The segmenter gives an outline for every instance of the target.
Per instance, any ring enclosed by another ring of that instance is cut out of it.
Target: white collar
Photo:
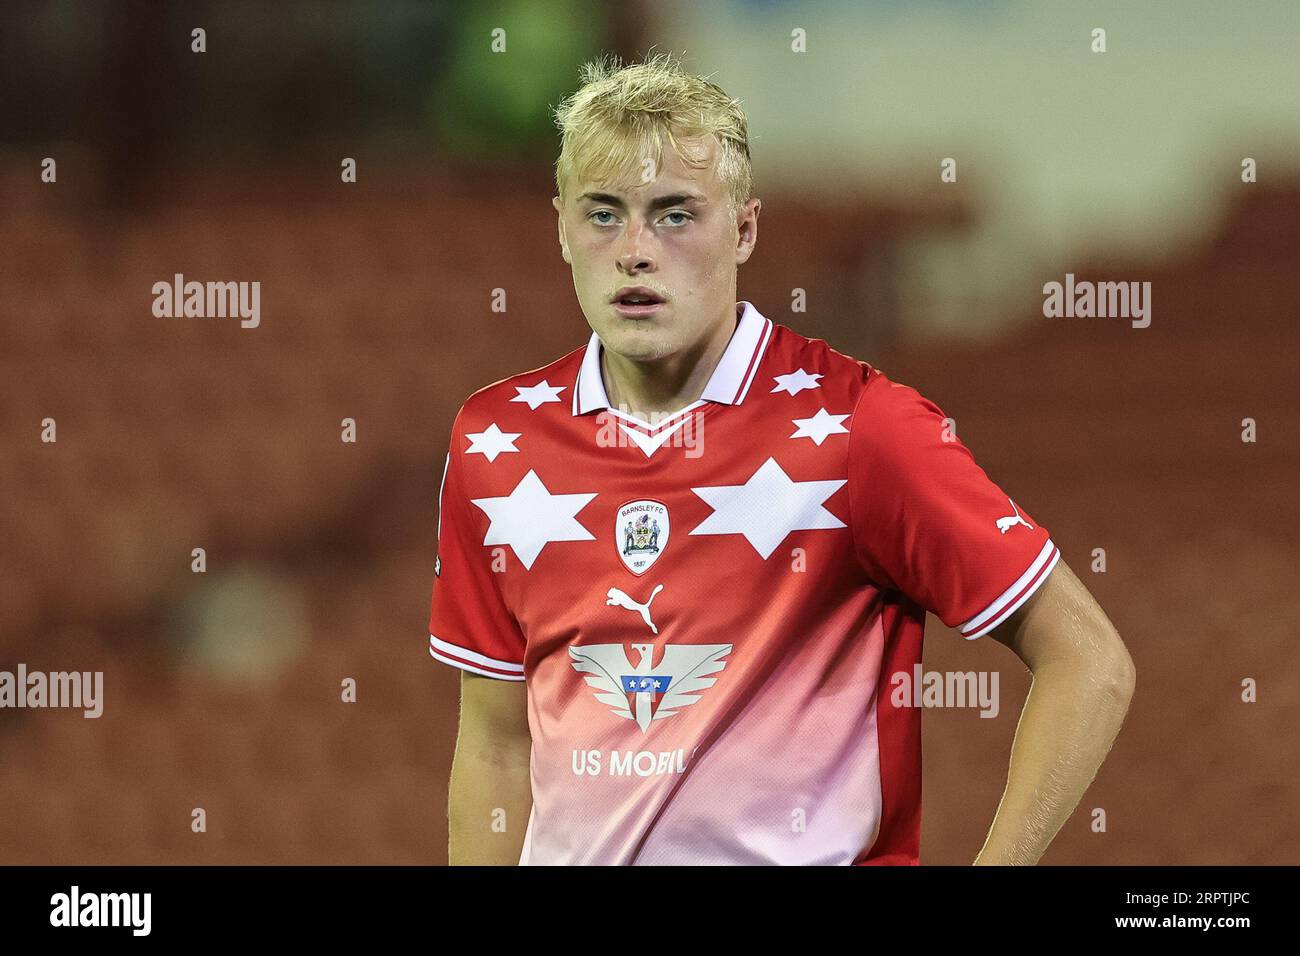
[[[727,346],[699,400],[737,405],[744,401],[770,336],[772,322],[764,316],[746,299],[737,302],[738,322]],[[582,415],[597,410],[609,409],[610,405],[601,370],[601,354],[603,344],[594,330],[586,347],[573,394],[573,415]]]

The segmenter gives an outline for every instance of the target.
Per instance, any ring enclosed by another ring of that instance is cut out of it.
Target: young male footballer
[[[776,323],[736,294],[738,269],[754,252],[761,201],[753,197],[746,119],[738,101],[663,54],[630,66],[609,57],[583,68],[584,85],[555,110],[563,142],[556,167],[559,246],[592,333],[587,344],[543,367],[489,385],[469,397],[455,419],[442,483],[429,638],[432,657],[461,669],[461,713],[448,799],[451,864],[917,864],[921,805],[921,710],[893,703],[891,677],[919,665],[927,610],[970,640],[987,635],[1013,649],[1035,675],[1015,736],[1006,789],[976,864],[1034,864],[1069,817],[1111,746],[1133,694],[1134,668],[1122,641],[1035,516],[989,479],[931,401],[872,366]]]

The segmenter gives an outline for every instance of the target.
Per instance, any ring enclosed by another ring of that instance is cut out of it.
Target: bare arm
[[[450,865],[516,865],[519,860],[532,803],[529,769],[531,742],[528,724],[525,682],[500,680],[461,671],[461,708],[458,736],[452,764],[448,804]]]
[[[1012,750],[1007,785],[976,865],[1036,864],[1075,808],[1110,749],[1127,712],[1135,684],[1135,668],[1126,648],[1105,614],[1063,559],[1059,562],[1037,593],[989,636],[1013,649],[1033,672],[1033,682],[1020,718]]]

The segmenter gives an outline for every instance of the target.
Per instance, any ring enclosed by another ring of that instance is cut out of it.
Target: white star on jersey
[[[699,487],[690,489],[715,509],[690,535],[742,534],[765,560],[792,531],[841,528],[845,524],[823,507],[823,502],[846,483],[846,479],[793,482],[775,460],[769,456],[744,485]]]
[[[843,421],[848,418],[849,414],[837,415],[830,415],[823,407],[811,418],[791,420],[797,427],[796,431],[789,438],[809,437],[819,447],[830,434],[848,433],[849,429],[843,426]]]
[[[465,454],[478,453],[485,455],[489,462],[493,462],[498,455],[504,452],[516,452],[520,451],[514,445],[514,441],[520,437],[522,433],[505,433],[500,430],[497,424],[493,421],[484,432],[476,433],[466,433],[472,444],[466,449]]]
[[[510,546],[526,569],[530,569],[545,545],[551,542],[593,540],[594,536],[575,517],[577,513],[596,497],[597,493],[551,494],[534,471],[530,469],[508,496],[471,499],[472,503],[488,515],[490,524],[484,539],[484,545],[505,544]]]
[[[532,411],[544,403],[560,401],[558,394],[567,386],[550,386],[547,380],[543,379],[539,384],[532,386],[515,386],[518,395],[509,401],[514,402],[526,402]]]
[[[801,368],[794,372],[773,377],[778,384],[772,389],[772,393],[786,391],[793,396],[802,390],[820,387],[818,380],[822,377],[822,373],[809,373]]]

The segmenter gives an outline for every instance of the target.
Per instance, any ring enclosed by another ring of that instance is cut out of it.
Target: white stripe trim
[[[770,319],[765,319],[766,327],[754,355],[752,367],[737,400],[738,404],[743,402],[762,362],[766,347],[771,335],[773,324]]]
[[[601,375],[600,354],[603,344],[594,330],[589,338],[579,370],[574,392],[573,415],[584,414],[595,409],[608,407],[609,403]]]
[[[437,527],[435,547],[439,549],[441,538],[441,528],[443,513],[443,495],[447,473],[449,470],[451,452],[449,450],[445,459],[444,469],[440,483],[438,498],[439,513]]]
[[[1009,587],[983,611],[958,628],[966,639],[974,639],[988,632],[1016,611],[1042,584],[1059,558],[1059,551],[1049,537],[1027,570]]]
[[[980,637],[999,626],[1027,602],[1049,576],[1060,556],[1059,550],[1054,550],[1053,554],[1047,565],[1042,570],[1039,577],[1027,588],[1023,596],[1010,605],[995,619],[973,633],[964,635],[967,640],[972,640]]]
[[[429,649],[430,653],[435,659],[454,667],[489,677],[508,681],[521,682],[525,680],[524,675],[513,676],[480,668],[468,663],[441,655],[431,647]]]
[[[658,422],[653,424],[617,409],[610,408],[606,409],[607,413],[617,418],[621,418],[646,430],[652,434],[648,437],[658,437],[654,433],[670,425],[676,419],[706,404],[705,400],[701,399],[665,417]],[[686,423],[683,417],[683,420],[671,425],[674,429]]]
[[[498,660],[468,649],[460,647],[430,634],[431,653],[434,646],[445,653],[457,656],[471,662],[512,672],[523,674],[524,667],[522,663],[507,662]]]
[[[732,336],[702,393],[702,398],[725,404],[740,404],[744,377],[749,370],[759,343],[770,322],[758,312],[751,302],[742,299],[738,304],[741,308],[741,313]]]
[[[649,458],[673,436],[688,421],[684,419],[671,427],[651,436],[622,423],[618,423],[624,434],[638,446],[645,454]]]

